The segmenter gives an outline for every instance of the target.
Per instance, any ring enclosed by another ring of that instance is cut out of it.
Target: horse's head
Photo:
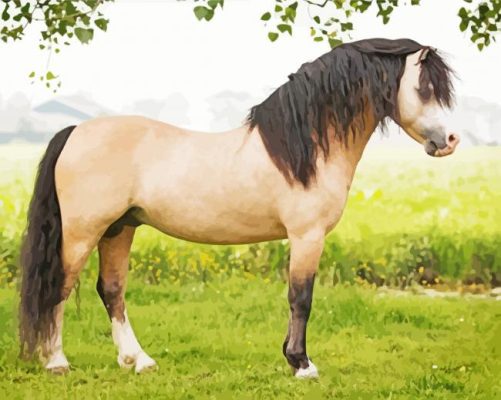
[[[434,49],[425,48],[415,53],[407,56],[404,70],[400,82],[397,100],[397,108],[394,119],[405,131],[411,137],[423,145],[427,154],[438,157],[445,156],[453,153],[459,141],[459,136],[448,129],[445,123],[444,108],[449,108],[453,100],[453,92],[451,80],[451,70]]]

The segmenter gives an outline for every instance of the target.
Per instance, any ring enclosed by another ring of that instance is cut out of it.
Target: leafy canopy
[[[60,53],[62,46],[67,46],[76,39],[83,44],[89,43],[94,37],[95,30],[107,31],[109,21],[100,10],[104,3],[114,0],[80,0],[76,1],[64,0],[27,1],[15,0],[1,0],[0,5],[0,39],[5,43],[22,39],[30,25],[39,24],[40,32],[38,45],[40,49],[48,52],[49,58],[52,53]],[[31,72],[28,76],[34,80],[37,79],[44,83],[49,88],[54,90],[62,84],[59,78],[52,71],[48,70],[42,74]]]
[[[35,23],[40,25],[39,48],[48,52],[48,58],[53,53],[59,53],[62,47],[76,40],[84,44],[91,42],[96,31],[106,31],[109,21],[102,12],[103,6],[114,0],[48,0],[42,1],[0,0],[0,39],[4,42],[21,40],[29,26]],[[396,8],[404,6],[419,6],[422,0],[270,0],[270,9],[261,15],[261,19],[268,29],[267,35],[270,41],[275,41],[283,34],[293,35],[293,28],[299,13],[304,13],[311,19],[310,34],[315,42],[328,42],[331,47],[339,45],[355,28],[351,18],[354,14],[362,13],[375,8],[383,24],[387,24],[390,20],[391,15]],[[469,38],[481,51],[495,40],[495,36],[501,29],[501,0],[457,0],[458,27],[463,32],[468,32]],[[198,20],[210,21],[224,5],[224,0],[192,0],[195,4],[193,11]],[[42,74],[30,73],[29,78],[40,80],[49,88],[54,90],[61,85],[59,78],[50,70]]]

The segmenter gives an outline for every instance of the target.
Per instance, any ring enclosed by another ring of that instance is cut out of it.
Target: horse
[[[97,291],[111,320],[113,340],[118,350],[118,365],[140,373],[157,368],[157,364],[141,347],[129,322],[124,299],[130,250],[136,228],[144,223],[174,238],[206,244],[243,244],[288,238],[290,246],[288,281],[289,323],[282,351],[296,378],[315,378],[319,373],[306,351],[306,331],[311,308],[314,282],[326,235],[333,229],[341,217],[357,165],[369,139],[378,126],[384,129],[387,120],[392,119],[431,156],[440,157],[453,153],[459,141],[458,135],[448,132],[441,116],[454,102],[453,71],[438,50],[409,39],[394,40],[377,38],[342,44],[311,62],[305,63],[266,99],[252,108],[242,126],[229,131],[211,134],[192,131],[139,116],[117,116],[96,118],[62,130],[52,138],[40,163],[29,208],[21,255],[22,274],[19,329],[21,353],[29,358],[38,353],[47,370],[56,373],[68,372],[69,364],[63,351],[62,332],[64,306],[92,250],[97,246],[99,257]]]

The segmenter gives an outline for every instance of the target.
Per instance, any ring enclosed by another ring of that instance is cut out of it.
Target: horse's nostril
[[[456,137],[454,134],[450,134],[448,138],[448,142],[452,142],[455,141]]]

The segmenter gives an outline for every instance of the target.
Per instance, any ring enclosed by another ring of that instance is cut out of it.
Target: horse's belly
[[[285,228],[270,224],[265,223],[257,227],[245,225],[236,221],[226,221],[222,223],[215,221],[204,221],[201,223],[195,219],[186,220],[178,217],[167,220],[157,219],[146,219],[145,223],[170,236],[193,242],[209,244],[243,244],[267,241],[285,238],[287,236]]]
[[[237,210],[221,209],[210,204],[197,206],[188,200],[182,204],[176,204],[166,205],[162,207],[156,206],[146,208],[141,211],[139,217],[141,221],[171,236],[189,241],[210,244],[238,244],[259,242],[286,238],[286,229],[278,219],[270,216]]]

